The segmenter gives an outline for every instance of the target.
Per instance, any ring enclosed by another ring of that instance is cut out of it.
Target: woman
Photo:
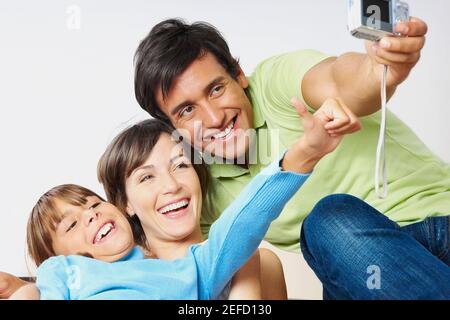
[[[99,161],[98,170],[99,181],[103,184],[108,200],[129,215],[136,240],[140,245],[148,250],[150,255],[163,259],[171,260],[184,256],[189,246],[204,241],[199,223],[202,205],[202,199],[207,190],[208,176],[206,168],[191,147],[178,142],[179,138],[173,128],[163,122],[155,120],[145,120],[122,132],[111,143]],[[254,256],[234,277],[229,296],[230,299],[287,299],[287,294],[281,262],[273,252],[267,249],[261,249]],[[181,161],[185,151],[193,165],[197,176],[177,174],[174,165],[187,166]],[[186,209],[190,209],[192,214],[186,214]]]

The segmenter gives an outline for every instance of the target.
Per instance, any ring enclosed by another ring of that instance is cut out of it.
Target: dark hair
[[[120,133],[109,145],[99,161],[97,171],[98,179],[103,186],[108,200],[125,213],[128,200],[126,193],[126,180],[134,170],[143,164],[147,159],[160,138],[161,134],[166,133],[180,141],[183,139],[177,134],[175,129],[170,125],[156,119],[149,119],[138,123]],[[202,161],[200,155],[189,145],[183,142],[183,146],[187,152],[186,153],[191,160],[193,167],[198,175],[203,197],[206,193],[208,184],[208,175],[206,166]],[[130,219],[136,244],[147,248],[146,237],[141,224],[137,215],[133,215]]]
[[[233,58],[225,39],[215,27],[205,22],[196,22],[192,24],[186,24],[182,19],[169,19],[156,24],[147,36],[141,42],[136,51],[134,59],[135,67],[135,92],[136,98],[141,107],[153,117],[170,123],[169,119],[160,109],[156,100],[157,90],[162,90],[163,98],[166,99],[176,77],[180,75],[192,62],[208,53],[212,54],[233,79],[237,79],[239,72],[239,64],[237,59]]]
[[[55,204],[56,199],[62,200],[76,206],[86,205],[87,197],[91,196],[95,196],[104,201],[102,197],[90,190],[81,186],[72,184],[64,184],[53,188],[40,197],[31,212],[27,225],[27,245],[29,254],[37,266],[56,254],[53,248],[52,233],[56,231],[56,226],[61,220],[61,214],[58,210]]]

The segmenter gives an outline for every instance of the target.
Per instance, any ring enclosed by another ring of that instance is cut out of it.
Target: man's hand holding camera
[[[373,67],[373,71],[377,78],[381,79],[383,65],[389,66],[387,80],[387,87],[395,87],[404,81],[408,76],[410,72],[420,59],[421,51],[425,43],[425,38],[428,28],[425,22],[417,18],[411,18],[410,22],[403,22],[397,25],[395,31],[401,35],[400,37],[386,37],[377,42],[366,41],[366,50],[371,63]]]

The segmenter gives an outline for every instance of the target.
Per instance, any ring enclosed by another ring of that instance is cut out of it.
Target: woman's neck
[[[177,240],[173,241],[156,239],[151,237],[147,237],[147,239],[151,239],[148,244],[150,250],[151,256],[159,259],[166,260],[173,260],[185,257],[187,253],[190,246],[194,244],[200,243],[204,240],[200,229],[195,231],[187,237],[181,240]]]

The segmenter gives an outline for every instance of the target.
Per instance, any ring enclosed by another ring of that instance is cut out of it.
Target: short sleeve
[[[250,90],[253,101],[252,102],[254,108],[259,108],[258,112],[264,120],[280,121],[280,125],[287,125],[286,121],[292,121],[293,115],[296,120],[298,116],[295,109],[291,103],[291,98],[295,96],[299,98],[305,103],[301,89],[301,83],[306,73],[317,64],[330,57],[330,56],[314,50],[301,50],[272,57],[260,63],[256,68],[250,78]],[[315,110],[308,106],[310,113]]]

